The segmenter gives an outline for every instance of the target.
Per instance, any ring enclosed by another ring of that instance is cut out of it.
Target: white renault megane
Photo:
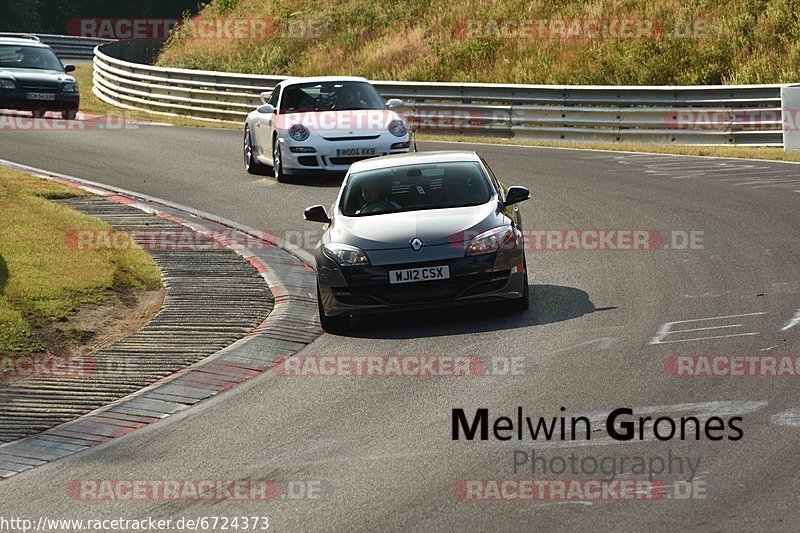
[[[408,125],[395,110],[403,105],[402,100],[394,99],[385,102],[375,88],[365,78],[351,77],[320,77],[316,78],[294,78],[282,81],[272,91],[260,94],[263,104],[247,116],[244,133],[244,160],[247,171],[254,174],[263,174],[267,167],[272,167],[274,175],[281,182],[290,174],[313,174],[331,172],[346,172],[352,163],[372,157],[408,152],[410,143]]]

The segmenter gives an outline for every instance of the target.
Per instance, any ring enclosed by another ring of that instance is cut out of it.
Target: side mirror
[[[264,114],[273,114],[275,111],[275,107],[270,104],[263,104],[257,108],[257,112]]]
[[[530,199],[530,194],[529,190],[525,187],[519,186],[512,186],[507,190],[504,206],[508,206]]]
[[[394,98],[390,99],[386,102],[386,104],[387,108],[391,109],[395,109],[403,106],[404,102],[400,99]]]
[[[330,223],[331,220],[327,213],[325,209],[322,205],[316,205],[306,209],[304,212],[304,219],[308,221],[324,223]]]
[[[68,65],[64,65],[64,72],[69,73],[69,72],[73,72],[76,70],[76,66],[72,64],[66,64]]]

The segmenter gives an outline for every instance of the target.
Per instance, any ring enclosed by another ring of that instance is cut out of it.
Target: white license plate
[[[449,279],[450,275],[449,270],[449,266],[436,266],[395,270],[389,272],[389,278],[390,284],[394,284]]]
[[[336,152],[337,157],[367,156],[372,156],[376,155],[376,148],[347,148],[343,149],[337,149]]]
[[[55,101],[55,94],[51,93],[40,93],[31,92],[27,93],[27,100],[48,101]]]

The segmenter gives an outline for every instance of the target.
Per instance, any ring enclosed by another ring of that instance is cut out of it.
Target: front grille
[[[21,84],[20,87],[25,90],[29,91],[48,92],[55,92],[59,90],[59,86],[55,85],[27,84]]]
[[[510,270],[461,276],[445,280],[391,285],[387,283],[378,285],[334,289],[334,293],[337,299],[346,304],[357,305],[364,305],[384,303],[395,305],[436,302],[449,300],[462,296],[486,294],[500,290],[507,282],[510,275]]]
[[[342,141],[365,140],[372,140],[376,139],[380,137],[379,133],[378,135],[356,136],[334,137],[324,137],[324,139],[331,141]]]
[[[378,157],[377,156],[366,156],[344,157],[330,157],[329,160],[331,164],[336,165],[351,165],[356,162],[374,157]]]

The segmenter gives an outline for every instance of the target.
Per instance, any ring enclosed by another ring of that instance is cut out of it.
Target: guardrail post
[[[800,124],[797,123],[800,118],[800,85],[786,85],[781,88],[782,129],[783,133],[783,143],[785,151],[795,151],[800,150]]]

